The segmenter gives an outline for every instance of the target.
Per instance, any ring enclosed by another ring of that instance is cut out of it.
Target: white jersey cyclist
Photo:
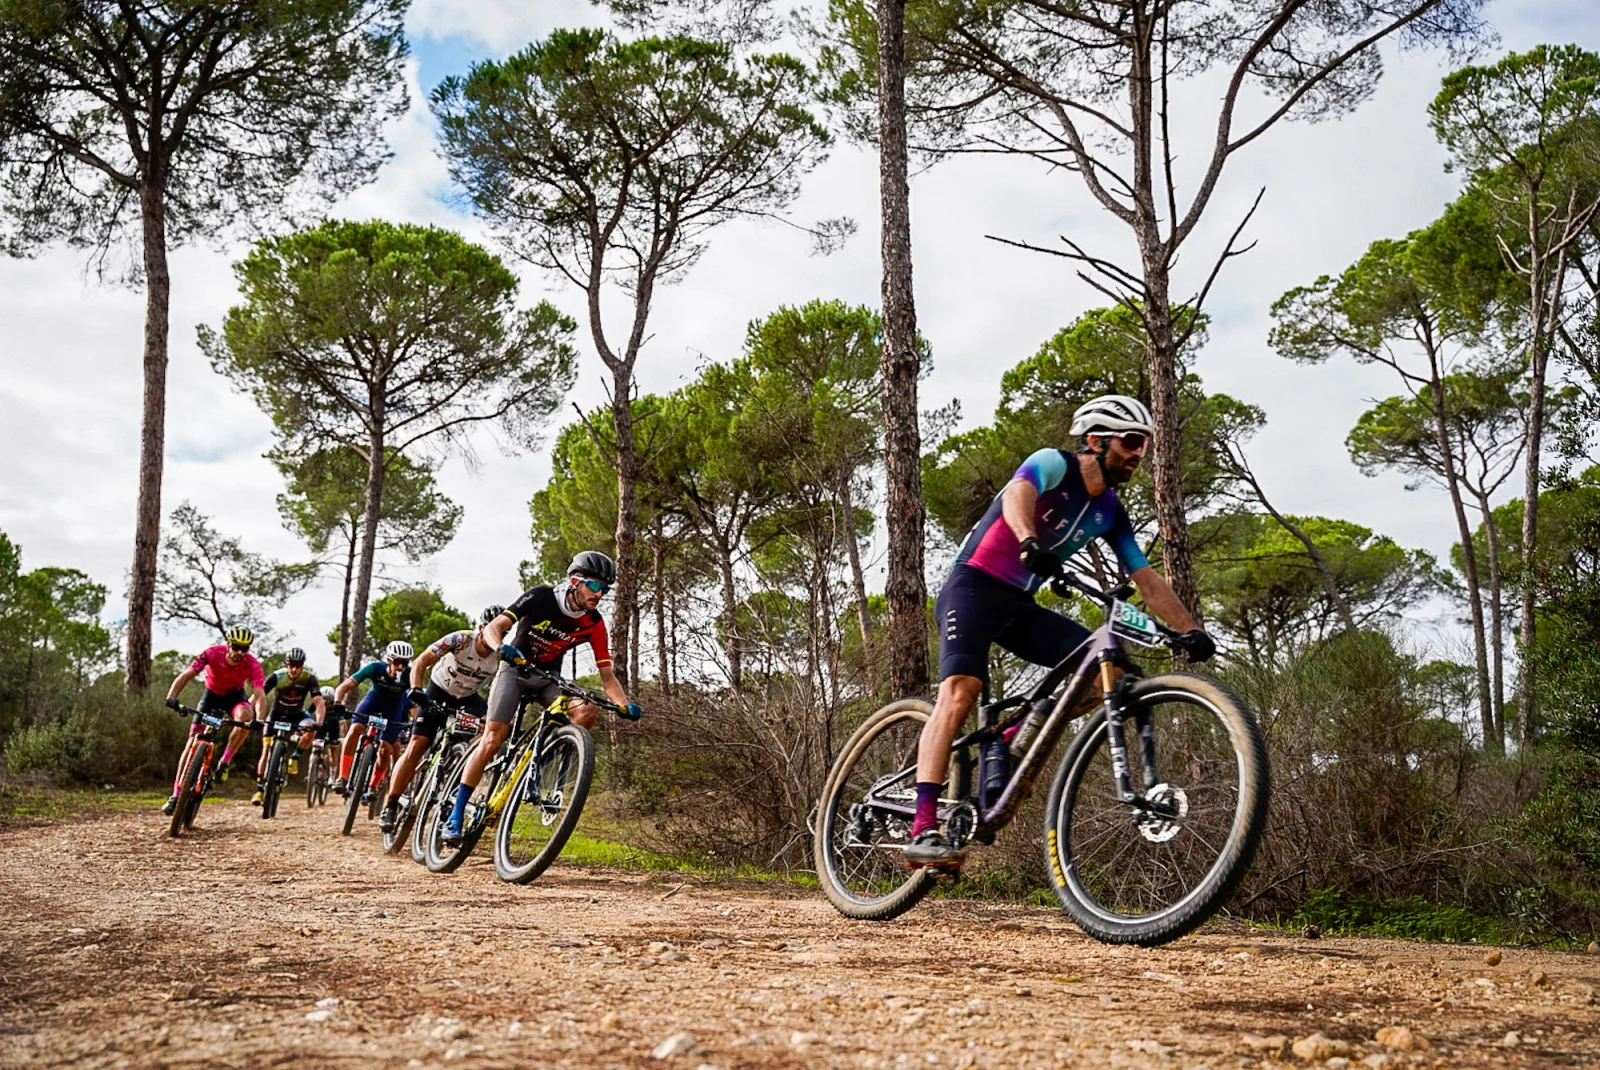
[[[432,670],[429,682],[455,698],[463,698],[474,693],[491,680],[500,664],[498,649],[493,647],[485,654],[479,654],[476,630],[462,630],[446,634],[427,648],[438,660]]]

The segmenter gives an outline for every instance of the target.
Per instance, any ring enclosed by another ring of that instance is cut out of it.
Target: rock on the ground
[[[1430,1046],[1425,1037],[1415,1033],[1409,1028],[1403,1025],[1391,1025],[1378,1030],[1375,1036],[1377,1043],[1389,1048],[1406,1051],[1416,1051],[1425,1050]]]
[[[1253,1051],[1262,1052],[1280,1058],[1287,1054],[1290,1042],[1288,1037],[1283,1034],[1262,1035],[1253,1033],[1245,1033],[1242,1039],[1243,1045]]]
[[[1301,1059],[1319,1062],[1337,1056],[1348,1056],[1351,1049],[1347,1042],[1330,1038],[1318,1032],[1294,1042],[1292,1052]]]
[[[691,1034],[684,1032],[678,1032],[667,1037],[652,1050],[651,1057],[657,1060],[667,1060],[683,1056],[700,1055],[704,1050]]]
[[[1497,949],[1492,949],[1483,955],[1483,962],[1490,967],[1498,966],[1502,960],[1502,953]]]

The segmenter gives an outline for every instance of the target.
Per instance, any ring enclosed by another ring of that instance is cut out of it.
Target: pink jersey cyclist
[[[236,665],[228,662],[229,645],[218,644],[208,648],[194,659],[190,667],[196,674],[204,672],[204,685],[207,692],[220,696],[242,690],[247,682],[256,689],[264,687],[264,674],[262,665],[252,654],[244,653]]]

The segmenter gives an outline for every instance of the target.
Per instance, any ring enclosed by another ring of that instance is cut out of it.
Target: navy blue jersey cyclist
[[[340,762],[340,774],[332,786],[334,791],[344,795],[348,790],[374,791],[398,750],[398,741],[407,721],[420,702],[423,694],[409,685],[409,668],[414,652],[409,643],[397,639],[386,646],[383,660],[366,664],[336,688],[336,700],[343,705],[361,683],[367,683],[370,687],[350,715],[351,726],[343,744]],[[360,737],[371,716],[383,718],[387,722],[380,736],[380,747],[371,782],[363,786],[347,785]]]
[[[961,857],[938,828],[937,804],[947,773],[952,743],[982,690],[992,642],[1033,664],[1054,665],[1075,651],[1091,634],[1082,625],[1035,603],[1034,591],[1062,570],[1062,561],[1097,537],[1105,540],[1155,615],[1184,634],[1183,647],[1191,660],[1204,661],[1215,648],[1162,576],[1149,566],[1113,487],[1132,479],[1154,433],[1149,411],[1138,399],[1109,394],[1089,401],[1075,412],[1071,431],[1083,444],[1076,453],[1044,448],[1027,457],[964,541],[934,607],[940,635],[939,688],[934,711],[922,730],[918,750],[916,811],[904,857],[910,867],[959,865]]]

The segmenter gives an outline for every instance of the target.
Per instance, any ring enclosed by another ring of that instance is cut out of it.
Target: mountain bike
[[[341,835],[350,835],[363,802],[381,746],[381,736],[390,719],[372,713],[368,718],[365,730],[358,741],[356,755],[351,768],[351,775],[346,784],[346,812],[341,831]],[[377,816],[372,808],[370,800],[367,800],[369,821]]]
[[[278,719],[280,715],[299,715],[301,711],[273,709],[263,735],[263,746],[267,748],[267,757],[262,783],[261,815],[264,820],[275,817],[283,788],[288,780],[287,765],[290,756],[298,747],[298,738],[305,730],[305,721],[310,720],[300,715],[294,721]]]
[[[1074,736],[1057,768],[1046,810],[1044,854],[1053,889],[1064,909],[1087,934],[1104,942],[1155,946],[1179,938],[1200,925],[1231,896],[1251,864],[1265,824],[1270,790],[1268,761],[1256,717],[1239,698],[1217,681],[1180,671],[1144,677],[1125,646],[1170,647],[1177,634],[1127,602],[1131,585],[1105,592],[1070,575],[1052,582],[1057,594],[1077,591],[1104,605],[1104,623],[1029,692],[979,705],[977,729],[954,741],[951,772],[937,812],[953,845],[988,844],[1014,818],[1098,677],[1106,697]],[[902,857],[914,813],[917,742],[933,706],[922,699],[904,698],[875,711],[853,734],[834,763],[814,817],[814,857],[823,890],[834,907],[849,918],[884,921],[906,912],[930,891],[940,874],[932,869],[906,870]],[[991,759],[984,747],[1018,724],[1018,741],[1038,730],[1017,759]]]
[[[318,734],[313,740],[306,773],[306,794],[308,809],[325,804],[329,793],[333,776],[333,760],[327,749],[326,742],[319,727]]]
[[[425,844],[415,832],[420,814],[433,803],[439,786],[441,771],[450,767],[466,753],[467,743],[482,730],[482,719],[462,709],[449,714],[444,728],[435,739],[414,772],[408,790],[399,797],[400,812],[394,828],[383,834],[384,853],[395,854],[409,841],[413,860],[420,862],[424,860]]]
[[[442,832],[472,749],[442,780],[426,838],[425,863],[432,873],[452,872],[468,858],[485,831],[495,829],[494,864],[500,879],[518,884],[531,882],[557,858],[578,821],[593,776],[594,744],[587,730],[570,722],[565,712],[573,699],[620,714],[623,708],[558,675],[522,663],[516,669],[522,676],[537,675],[556,684],[560,692],[526,732],[521,730],[527,702],[519,704],[507,741],[487,767],[466,808],[461,845],[452,849],[443,843]]]
[[[178,801],[172,813],[169,828],[169,836],[178,837],[183,829],[192,827],[200,805],[213,782],[213,761],[219,739],[234,728],[249,728],[251,722],[235,721],[231,717],[205,713],[180,705],[176,711],[180,715],[198,719],[203,726],[201,733],[197,735],[179,783]]]

